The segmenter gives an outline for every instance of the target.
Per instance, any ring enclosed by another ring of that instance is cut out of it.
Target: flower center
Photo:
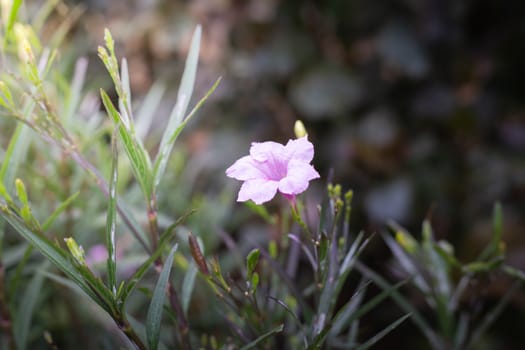
[[[263,163],[262,171],[266,176],[268,180],[278,181],[282,179],[287,176],[287,162],[276,157],[271,157]]]

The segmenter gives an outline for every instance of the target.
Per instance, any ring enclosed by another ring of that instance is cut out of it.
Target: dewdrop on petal
[[[304,125],[301,120],[296,120],[296,121],[294,125],[294,131],[296,138],[301,138],[307,136],[308,136],[306,129]]]

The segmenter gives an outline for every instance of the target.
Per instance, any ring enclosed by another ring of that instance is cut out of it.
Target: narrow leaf
[[[23,350],[27,348],[28,339],[32,316],[40,296],[44,277],[43,271],[47,269],[48,264],[44,264],[43,269],[35,273],[24,292],[19,309],[16,313],[16,317],[13,325],[14,329],[15,339],[19,350]]]
[[[211,94],[214,92],[220,82],[221,78],[219,78],[200,101],[196,105],[184,120],[175,126],[173,132],[168,135],[168,139],[165,143],[161,142],[161,144],[159,148],[160,150],[155,160],[154,168],[153,172],[154,184],[155,190],[158,185],[164,173],[167,162],[172,150],[175,141],[186,125],[200,108]],[[165,136],[169,129],[167,129],[164,134]],[[164,141],[164,135],[163,138]]]
[[[247,275],[248,279],[250,279],[257,266],[259,259],[260,254],[260,250],[258,249],[254,249],[247,255],[246,262]]]
[[[109,183],[109,201],[106,225],[106,244],[108,252],[107,264],[108,274],[108,285],[114,296],[116,296],[116,288],[117,284],[116,277],[116,207],[117,197],[116,193],[118,177],[118,157],[116,137],[117,133],[115,128],[112,137],[111,147],[112,151],[112,164],[111,175]]]
[[[282,332],[284,328],[284,327],[283,323],[268,332],[262,335],[253,341],[246,345],[241,348],[240,350],[258,349],[258,345],[262,342],[270,337],[275,334],[278,333]]]
[[[187,270],[183,280],[182,289],[182,305],[184,313],[187,315],[188,310],[193,292],[195,284],[195,280],[197,275],[198,269],[194,263],[190,263]]]
[[[165,245],[173,236],[173,230],[168,230],[162,234],[159,243],[158,247],[149,257],[146,261],[142,263],[132,276],[128,279],[129,281],[125,287],[119,289],[119,293],[117,299],[121,300],[124,302],[132,291],[133,291],[137,284],[142,278],[147,271],[153,263],[160,256],[164,249]]]
[[[120,114],[115,108],[109,97],[105,91],[101,89],[100,91],[103,103],[109,116],[118,127],[120,137],[122,141],[127,155],[131,163],[134,174],[137,179],[146,198],[149,200],[151,193],[151,187],[152,171],[150,158],[143,146],[141,142],[138,141],[133,133],[125,127],[124,123],[125,121]]]
[[[392,287],[384,278],[358,261],[356,264],[356,268],[365,276],[370,279],[383,290],[391,290],[391,296],[400,308],[411,315],[411,319],[414,323],[422,332],[425,335],[429,342],[435,345],[440,344],[440,341],[431,327],[419,312],[403,295],[394,289]]]
[[[44,232],[48,230],[59,215],[77,198],[80,192],[75,192],[63,202],[59,205],[42,225],[42,231]]]
[[[158,83],[155,83],[148,92],[141,104],[139,109],[136,115],[135,125],[135,129],[138,139],[144,140],[150,129],[152,124],[153,118],[158,107],[161,101],[163,95],[165,91],[165,86]]]
[[[385,336],[396,328],[403,322],[412,315],[406,314],[400,318],[389,325],[381,331],[367,341],[356,349],[357,350],[365,350],[370,348],[370,347],[374,345]]]
[[[148,310],[146,324],[146,333],[148,345],[150,350],[156,350],[158,346],[160,334],[160,330],[163,308],[169,278],[173,263],[174,254],[178,246],[174,244],[161,272],[153,293],[152,299]]]
[[[111,301],[105,297],[104,291],[100,290],[96,291],[85,281],[84,276],[70,261],[66,252],[62,249],[54,244],[46,237],[32,231],[17,218],[9,209],[1,208],[0,215],[25,239],[34,246],[49,260],[71,279],[93,300],[108,312],[111,312]]]
[[[170,116],[169,121],[161,142],[161,149],[168,143],[173,133],[181,123],[186,111],[192,96],[195,80],[199,56],[201,35],[201,27],[198,25],[193,34],[190,49],[186,61],[184,71],[182,76],[177,98],[176,104]]]
[[[16,21],[19,9],[22,3],[22,0],[13,0],[10,11],[7,24],[6,27],[6,38],[9,36],[12,29]]]

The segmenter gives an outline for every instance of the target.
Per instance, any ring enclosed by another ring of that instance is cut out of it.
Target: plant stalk
[[[126,336],[134,346],[137,350],[148,350],[148,349],[137,334],[136,334],[134,330],[129,323],[129,322],[124,316],[119,319],[115,320],[119,328]]]

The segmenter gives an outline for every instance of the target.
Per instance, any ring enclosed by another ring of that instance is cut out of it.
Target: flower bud
[[[65,241],[68,248],[73,257],[78,263],[82,265],[86,265],[85,258],[85,254],[83,248],[77,244],[77,242],[71,237],[67,238],[64,238],[64,242]]]
[[[297,120],[295,123],[294,128],[295,137],[300,138],[307,136],[308,135],[306,131],[305,127],[301,120]]]

